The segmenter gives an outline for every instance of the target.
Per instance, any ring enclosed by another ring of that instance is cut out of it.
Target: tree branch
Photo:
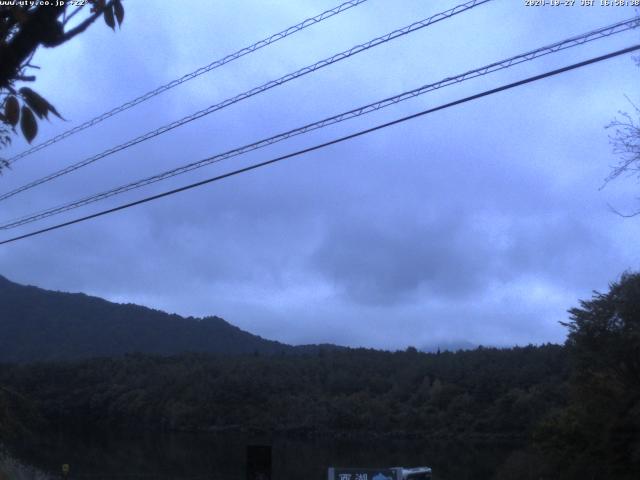
[[[57,46],[71,39],[77,35],[83,32],[98,18],[102,15],[107,8],[111,8],[113,4],[114,0],[111,0],[105,4],[104,7],[98,10],[78,25],[61,36],[58,42],[46,46],[51,47]],[[77,11],[72,14],[74,14],[78,11]]]
[[[112,8],[114,0],[111,0],[74,28],[65,33],[63,23],[58,21],[58,17],[65,11],[66,6],[55,6],[51,5],[37,7],[30,13],[20,29],[8,43],[0,44],[0,88],[8,86],[18,73],[29,56],[41,45],[48,47],[58,46],[86,30],[108,8]]]
[[[79,6],[69,15],[65,17],[65,18],[63,21],[63,25],[65,25],[78,13],[82,10],[83,6]]]
[[[58,25],[57,18],[63,10],[64,6],[43,6],[34,10],[29,16],[20,29],[7,44],[0,45],[0,87],[7,87],[18,73],[22,65],[26,60],[37,48],[41,44],[45,44],[59,34],[57,30]]]

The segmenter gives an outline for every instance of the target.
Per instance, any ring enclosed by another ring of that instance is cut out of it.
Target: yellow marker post
[[[62,474],[64,479],[67,479],[69,474],[70,468],[69,464],[63,464],[62,467]]]

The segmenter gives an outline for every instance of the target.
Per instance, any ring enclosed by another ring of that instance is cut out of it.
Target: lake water
[[[490,480],[508,456],[510,447],[503,445],[451,441],[389,440],[345,440],[326,438],[318,440],[304,440],[276,437],[253,437],[237,434],[174,434],[145,434],[89,435],[51,434],[13,447],[14,456],[19,462],[44,474],[41,478],[60,478],[61,466],[64,462],[70,465],[69,480],[94,479],[120,479],[125,480],[160,479],[185,480],[189,479],[245,480],[246,446],[252,444],[268,444],[272,446],[273,458],[273,480],[325,480],[328,466],[348,467],[431,466],[434,472],[434,480]],[[38,475],[25,474],[25,480],[31,476],[35,479]]]

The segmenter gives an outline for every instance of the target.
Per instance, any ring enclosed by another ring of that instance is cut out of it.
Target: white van
[[[432,472],[431,468],[427,467],[416,467],[412,468],[394,467],[393,470],[399,471],[401,474],[400,479],[405,480],[432,480]]]

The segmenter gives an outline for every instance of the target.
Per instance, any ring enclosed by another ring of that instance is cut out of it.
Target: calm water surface
[[[175,434],[135,434],[99,435],[59,434],[43,436],[35,441],[13,446],[14,456],[24,463],[58,479],[62,463],[70,464],[69,480],[94,479],[180,479],[245,480],[246,446],[250,444],[271,444],[273,451],[273,480],[325,480],[328,466],[380,467],[399,466],[432,466],[435,480],[474,480],[491,479],[508,456],[514,445],[501,445],[472,442],[401,440],[342,440],[327,438],[316,440],[304,440],[279,437],[250,437],[238,434]]]

